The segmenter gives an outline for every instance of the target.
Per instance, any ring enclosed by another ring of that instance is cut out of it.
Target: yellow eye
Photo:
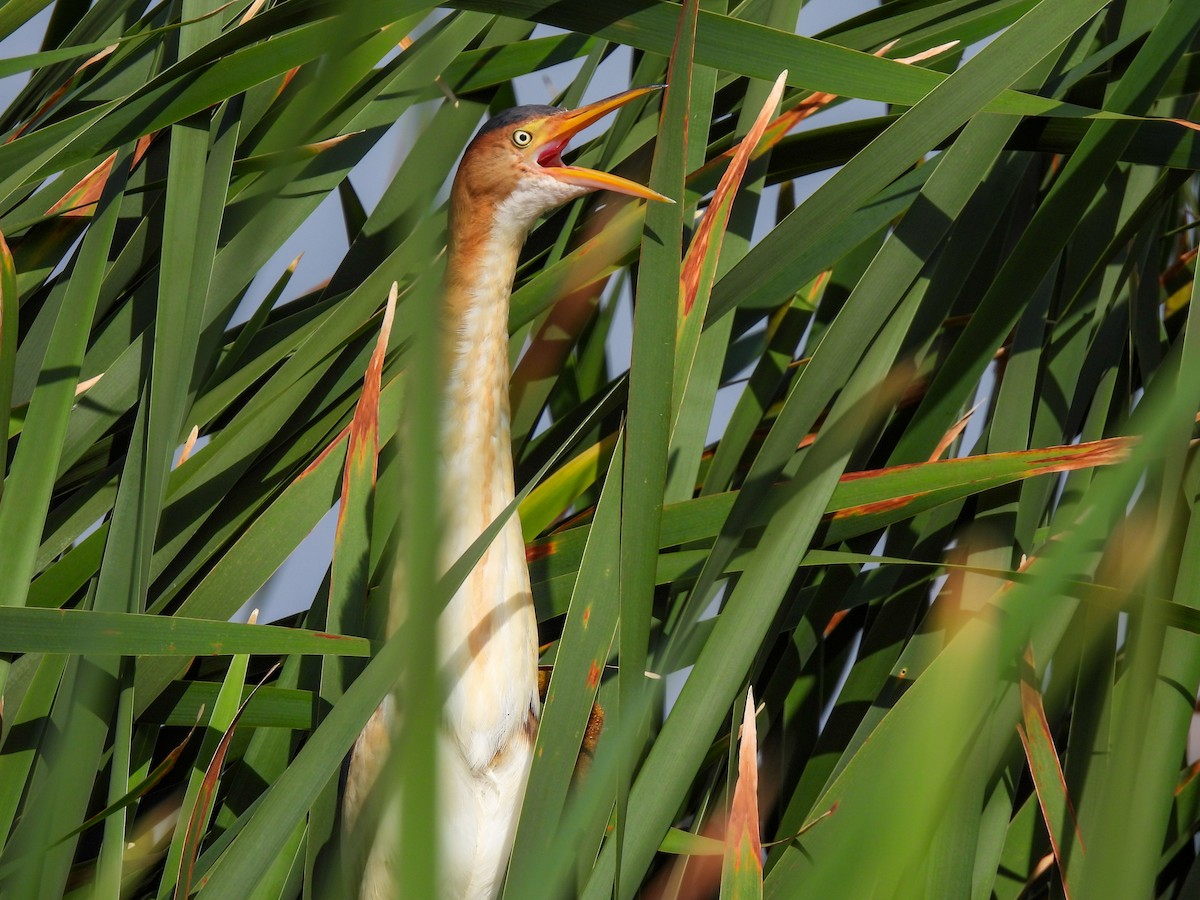
[[[520,148],[526,147],[532,142],[533,138],[532,134],[525,130],[517,130],[512,135],[512,140],[515,145]]]

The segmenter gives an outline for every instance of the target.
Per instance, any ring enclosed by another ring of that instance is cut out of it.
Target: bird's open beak
[[[631,101],[665,86],[656,85],[633,89],[594,103],[551,117],[542,131],[542,140],[536,151],[538,162],[545,172],[563,182],[582,186],[595,190],[606,190],[651,200],[657,200],[671,203],[675,201],[645,186],[613,174],[581,167],[564,165],[560,157],[570,138],[586,127]]]

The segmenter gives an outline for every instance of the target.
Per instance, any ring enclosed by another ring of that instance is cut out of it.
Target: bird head
[[[452,206],[453,215],[492,213],[492,227],[510,229],[522,239],[539,217],[559,205],[595,190],[606,190],[652,200],[674,202],[647,187],[614,174],[565,164],[561,156],[572,136],[623,105],[662,86],[637,88],[573,110],[541,105],[520,106],[498,113],[479,130],[464,154],[455,179]]]

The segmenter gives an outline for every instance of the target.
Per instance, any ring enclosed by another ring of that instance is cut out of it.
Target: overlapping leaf
[[[336,784],[346,748],[406,664],[419,684],[433,671],[436,604],[484,548],[479,543],[438,586],[430,575],[436,427],[437,267],[446,219],[439,192],[479,120],[518,101],[572,104],[625,83],[672,82],[667,103],[625,108],[603,138],[578,147],[579,163],[646,179],[681,202],[671,209],[588,198],[538,224],[525,245],[512,301],[514,389],[517,476],[550,684],[537,761],[510,870],[509,896],[687,897],[704,858],[711,892],[722,847],[701,830],[723,812],[746,682],[756,685],[757,811],[738,793],[738,874],[750,894],[845,896],[1188,895],[1197,880],[1200,806],[1186,743],[1199,681],[1195,434],[1200,381],[1195,318],[1197,6],[1184,0],[956,0],[880,5],[811,36],[798,2],[699,4],[462,0],[450,11],[377,0],[167,4],[15,0],[0,10],[0,34],[41,27],[42,44],[11,48],[0,72],[29,78],[0,117],[0,472],[0,893],[34,897],[79,892],[324,897],[340,893]],[[301,617],[266,627],[230,623],[339,501],[344,498],[332,570],[323,584],[284,585]],[[359,620],[388,606],[392,537],[403,507],[411,577],[426,585],[414,637],[373,646]],[[406,848],[412,891],[432,893],[433,846]],[[183,730],[219,705],[218,725],[195,763]],[[594,701],[608,724],[578,770],[574,759]],[[750,128],[784,68],[780,116]],[[428,741],[441,715],[433,702],[409,710]],[[267,656],[287,661],[251,701],[242,686],[268,670]],[[432,792],[409,791],[410,816],[437,817]],[[384,296],[397,283],[392,339],[379,340]],[[408,784],[433,784],[418,753],[402,767]],[[191,813],[158,799],[191,786]],[[385,157],[399,167],[390,185],[370,172]],[[299,232],[308,219],[324,228],[323,249]],[[741,783],[754,763],[743,726]],[[1039,669],[1018,676],[1028,647]],[[703,220],[691,208],[716,189]]]

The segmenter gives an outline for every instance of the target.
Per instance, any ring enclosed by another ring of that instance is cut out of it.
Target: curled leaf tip
[[[909,56],[900,58],[895,61],[905,64],[912,64],[933,58],[955,47],[960,43],[958,40],[947,42]]]
[[[193,452],[198,439],[198,426],[193,426],[189,432],[181,451],[176,467],[177,468],[185,463]]]
[[[76,388],[75,396],[79,397],[100,381],[104,373],[101,373],[90,378],[79,382]]]

